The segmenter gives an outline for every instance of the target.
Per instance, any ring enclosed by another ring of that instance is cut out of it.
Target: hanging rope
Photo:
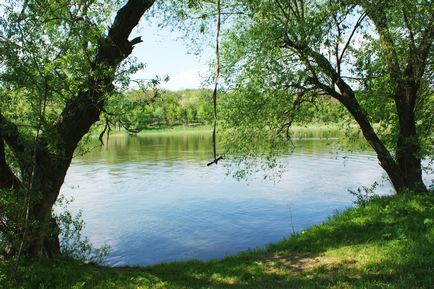
[[[213,93],[214,116],[213,125],[213,156],[214,160],[206,165],[209,166],[213,164],[217,164],[219,160],[224,158],[221,156],[217,157],[216,142],[216,137],[217,115],[217,102],[218,84],[220,73],[220,61],[219,42],[221,26],[221,0],[217,0],[217,22],[216,43],[216,47],[215,51],[216,55],[216,68],[215,83]]]

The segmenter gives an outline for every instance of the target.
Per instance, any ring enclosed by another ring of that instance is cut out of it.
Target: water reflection
[[[297,231],[321,222],[334,211],[344,209],[352,204],[353,198],[347,191],[380,179],[383,173],[371,151],[336,151],[337,139],[325,139],[321,136],[304,135],[302,140],[295,140],[296,149],[292,155],[282,157],[286,170],[278,183],[267,182],[260,178],[253,178],[246,182],[239,182],[227,175],[227,169],[221,165],[205,167],[212,155],[210,133],[201,133],[153,134],[137,137],[112,137],[107,148],[97,149],[75,159],[68,173],[62,192],[67,196],[74,196],[75,201],[71,206],[72,211],[83,210],[83,217],[87,224],[85,232],[96,246],[107,243],[113,249],[106,262],[111,265],[139,265],[195,258],[205,260],[221,257],[251,248],[261,247],[291,235],[293,228]],[[385,186],[382,192],[387,193],[390,188]]]

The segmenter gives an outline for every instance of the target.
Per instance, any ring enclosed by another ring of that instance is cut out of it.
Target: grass
[[[428,195],[408,195],[385,197],[374,200],[365,205],[339,213],[331,217],[323,224],[315,226],[288,239],[271,245],[266,249],[244,252],[224,259],[207,262],[193,261],[163,264],[147,267],[110,268],[93,265],[84,265],[68,260],[47,261],[27,267],[19,267],[18,283],[12,283],[10,276],[10,268],[6,262],[0,263],[0,283],[6,288],[177,288],[352,288],[434,288],[434,194]]]
[[[198,125],[186,125],[164,126],[159,126],[149,127],[139,132],[137,135],[141,135],[164,134],[169,133],[173,134],[175,133],[183,134],[188,133],[207,132],[211,133],[213,129],[212,125],[206,125],[200,124]],[[317,130],[318,131],[326,130],[333,131],[337,131],[341,128],[336,124],[314,124],[295,124],[291,127],[291,131],[296,134],[301,133],[313,131]],[[130,134],[124,129],[119,130],[113,130],[110,135],[113,136],[124,136]],[[98,137],[102,129],[101,130],[97,130],[93,133],[93,137]]]
[[[159,126],[149,127],[136,134],[140,136],[142,135],[165,134],[169,133],[172,134],[196,133],[199,132],[211,132],[213,128],[211,125],[189,125],[191,126],[183,125],[178,125],[174,126]],[[110,136],[124,136],[129,135],[128,131],[124,129],[119,130],[113,130],[110,134]],[[98,137],[100,132],[100,131],[96,130],[92,135],[94,137]]]
[[[180,126],[164,127],[158,127],[144,130],[139,133],[139,135],[159,134],[166,133],[174,134],[179,133],[188,133],[193,132],[191,133],[202,132],[212,132],[213,128],[211,125],[200,125],[188,126],[178,125]]]

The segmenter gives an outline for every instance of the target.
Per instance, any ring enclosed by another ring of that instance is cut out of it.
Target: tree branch
[[[395,85],[400,85],[401,83],[402,74],[399,63],[398,56],[393,39],[393,37],[388,26],[388,22],[384,11],[384,7],[375,6],[377,7],[368,6],[368,3],[364,2],[361,5],[369,18],[373,23],[380,37],[380,44],[386,58],[389,73]],[[370,5],[376,5],[371,3]]]
[[[12,188],[17,187],[21,184],[19,180],[15,175],[9,166],[6,161],[5,152],[5,148],[3,139],[0,130],[0,189]]]
[[[13,152],[17,158],[22,158],[25,151],[26,145],[27,145],[25,141],[22,137],[16,125],[8,120],[0,113],[0,135],[2,139],[3,139]]]
[[[379,160],[384,168],[388,171],[389,167],[393,171],[397,171],[397,164],[384,144],[379,138],[370,122],[367,114],[356,98],[353,90],[338,74],[326,57],[323,55],[315,51],[306,45],[297,44],[289,39],[287,39],[287,47],[295,50],[300,56],[306,67],[312,73],[313,77],[308,81],[332,97],[338,100],[352,115],[359,125],[364,136],[371,146],[376,152]],[[313,59],[317,65],[319,70],[332,79],[332,83],[338,86],[341,92],[339,94],[334,88],[324,84],[320,81],[315,70],[317,69],[310,63],[309,57]],[[400,179],[400,176],[393,176],[393,183]]]
[[[298,44],[291,40],[287,38],[287,47],[292,48],[299,52],[307,61],[310,56],[315,62],[318,66],[319,70],[328,76],[332,81],[332,83],[337,85],[341,92],[341,96],[345,97],[348,92],[352,91],[351,87],[347,84],[324,55],[315,51],[308,46],[302,44]],[[328,92],[335,91],[329,87],[330,88]],[[315,72],[315,69],[310,68],[311,71]],[[325,87],[321,87],[322,90]],[[314,76],[318,79],[319,81],[318,77]]]
[[[422,77],[425,70],[429,54],[434,40],[434,11],[432,11],[430,20],[429,20],[427,25],[422,33],[418,47],[417,46],[415,54],[416,58],[416,66],[414,78],[418,80]]]
[[[71,156],[81,138],[88,132],[91,126],[98,120],[103,108],[106,96],[113,91],[114,88],[112,84],[117,66],[132,52],[134,44],[141,42],[141,38],[136,38],[128,42],[128,37],[143,15],[153,4],[155,0],[129,0],[118,12],[106,38],[101,41],[94,61],[92,64],[92,71],[89,76],[88,81],[77,95],[69,101],[55,124],[58,134],[62,140],[66,153]]]
[[[411,51],[415,51],[416,49],[415,39],[414,34],[411,27],[405,7],[402,7],[402,11],[405,25],[406,25],[409,32],[410,48]]]
[[[357,21],[346,43],[342,50],[342,51],[338,59],[338,65],[340,68],[340,66],[346,50],[350,44],[353,37],[356,31],[360,26],[367,15],[366,13],[362,13],[362,14]]]

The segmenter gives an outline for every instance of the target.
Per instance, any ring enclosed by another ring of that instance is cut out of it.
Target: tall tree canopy
[[[152,0],[107,1],[93,0],[51,0],[47,1],[25,0],[21,1],[3,1],[0,8],[0,58],[1,64],[0,81],[0,233],[2,238],[10,242],[16,251],[22,251],[26,257],[52,256],[59,253],[58,232],[56,222],[52,216],[52,208],[57,198],[75,150],[80,141],[98,119],[103,111],[108,98],[115,91],[115,81],[121,81],[131,67],[124,61],[131,53],[135,45],[142,41],[139,37],[129,41],[129,36],[143,15],[154,4]],[[18,239],[23,242],[14,243]]]
[[[232,96],[225,114],[229,128],[248,135],[269,130],[282,133],[290,126],[304,104],[323,102],[325,98],[331,98],[345,107],[350,118],[342,121],[356,122],[364,137],[377,154],[380,163],[398,193],[410,190],[423,192],[427,190],[422,180],[421,159],[432,151],[433,102],[433,61],[432,44],[434,36],[434,8],[431,0],[365,0],[325,1],[301,0],[266,0],[262,1],[240,0],[222,1],[222,14],[226,20],[223,41],[223,59],[222,72]],[[215,4],[209,1],[190,1],[175,15],[187,20],[198,19],[207,20],[216,13]],[[191,18],[191,12],[186,13],[185,9],[192,11],[199,17]]]

